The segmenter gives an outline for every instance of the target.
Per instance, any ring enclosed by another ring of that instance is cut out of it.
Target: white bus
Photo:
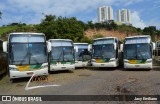
[[[79,48],[75,51],[75,67],[85,67],[90,63],[87,63],[91,60],[90,45],[87,43],[74,43],[74,47],[75,47]]]
[[[122,43],[118,38],[114,37],[103,37],[105,38],[100,38],[94,39],[92,46],[92,66],[95,67],[115,67],[119,66],[120,63],[122,59],[121,54],[120,48],[120,44]]]
[[[148,69],[152,69],[152,55],[153,51],[155,48],[155,43],[153,43],[150,36],[148,35],[144,35],[140,36],[136,36],[126,37],[124,43],[123,51],[124,57],[123,55],[124,59],[123,60],[124,64],[124,68],[126,69],[130,68],[141,69],[139,68]]]
[[[71,71],[75,69],[75,63],[74,48],[72,40],[68,39],[49,39],[51,40],[47,41],[51,43],[51,52],[49,54],[49,71],[65,70],[71,70]]]
[[[22,32],[24,33],[10,33],[8,38],[8,42],[4,42],[3,45],[3,50],[4,52],[8,52],[8,60],[9,76],[11,79],[25,77],[30,77],[34,74],[35,76],[48,75],[48,68],[47,51],[47,47],[45,35],[42,33],[28,33]]]
[[[154,58],[156,61],[160,61],[160,41],[157,41],[156,44],[154,52]]]
[[[7,53],[3,52],[3,42],[0,38],[0,76],[7,72]]]

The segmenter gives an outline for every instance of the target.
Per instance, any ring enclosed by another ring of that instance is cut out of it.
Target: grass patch
[[[17,26],[8,26],[6,27],[0,27],[0,36],[5,33],[16,29],[19,27]]]

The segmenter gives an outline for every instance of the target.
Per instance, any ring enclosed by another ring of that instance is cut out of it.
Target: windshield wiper
[[[140,57],[139,58],[143,60],[145,59],[139,50],[138,52],[137,50],[137,56],[139,53]]]
[[[40,64],[35,57],[32,57],[35,61],[37,63],[35,64]],[[32,53],[30,53],[31,56],[30,55],[30,60],[31,60]]]
[[[131,57],[127,58],[131,60],[136,59],[136,57],[132,56]]]
[[[25,56],[22,61],[21,61],[19,65],[22,65],[23,61],[24,61],[28,54],[28,50]]]

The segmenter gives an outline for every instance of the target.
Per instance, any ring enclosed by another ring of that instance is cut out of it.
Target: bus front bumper
[[[11,79],[16,78],[30,77],[34,74],[34,76],[48,75],[48,68],[46,68],[42,69],[33,71],[15,71],[11,70],[9,71],[10,75],[10,77]]]
[[[59,65],[52,65],[51,63],[50,67],[50,71],[54,71],[63,70],[74,70],[75,68],[75,64],[65,64],[61,65],[63,64]]]
[[[92,62],[92,66],[95,67],[117,67],[117,65],[118,67],[117,62],[112,62],[104,63],[100,63]]]
[[[75,63],[75,67],[86,67],[88,63],[88,62],[76,61]]]
[[[127,69],[152,69],[152,63],[142,64],[134,64],[124,63],[124,68]]]

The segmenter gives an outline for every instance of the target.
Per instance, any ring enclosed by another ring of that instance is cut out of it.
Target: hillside
[[[8,34],[14,32],[36,32],[36,30],[34,26],[30,25],[23,25],[19,26],[17,25],[15,26],[10,26],[0,27],[0,39],[5,40],[9,39],[8,38]]]
[[[87,21],[89,22],[85,23],[82,21],[77,20],[76,17],[68,17],[70,18],[60,16],[50,15],[45,15],[45,17],[42,21],[41,19],[41,23],[36,25],[28,25],[24,23],[12,23],[4,27],[0,27],[0,39],[7,40],[8,36],[9,33],[14,32],[40,32],[45,34],[46,35],[46,39],[70,39],[74,41],[75,42],[85,42],[92,43],[92,40],[96,38],[107,37],[116,37],[123,41],[124,38],[129,36],[142,35],[150,35],[153,41],[155,41],[160,40],[160,30],[157,30],[155,26],[150,26],[143,28],[145,29],[137,28],[131,25],[127,25],[123,24],[124,25],[118,25],[113,21],[109,22],[97,23],[92,23],[92,21]]]
[[[95,36],[96,35],[102,35],[104,37],[116,37],[120,39],[120,40],[124,40],[123,39],[128,36],[140,35],[136,33],[134,33],[130,34],[130,33],[115,31],[111,30],[111,31],[104,29],[98,29],[100,30],[94,29],[89,29],[85,31],[86,36],[89,38],[93,39]]]

